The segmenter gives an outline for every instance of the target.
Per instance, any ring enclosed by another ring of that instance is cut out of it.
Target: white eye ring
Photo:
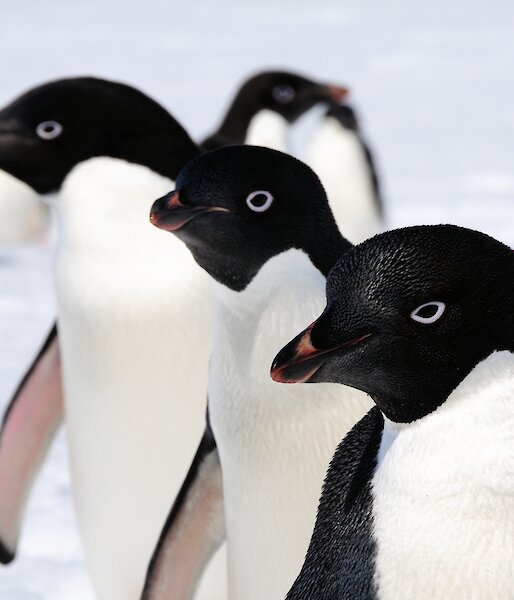
[[[268,210],[272,204],[274,200],[273,196],[270,192],[263,190],[258,190],[250,193],[246,199],[246,204],[252,211],[260,213],[264,212]],[[263,204],[255,205],[252,201],[257,197],[262,195],[265,196],[265,200]]]
[[[42,139],[47,140],[51,140],[56,138],[62,134],[63,128],[61,124],[55,121],[50,120],[42,122],[37,126],[36,131],[37,135]]]
[[[447,306],[443,302],[437,301],[432,301],[423,304],[416,308],[410,315],[411,319],[419,323],[427,325],[434,323],[442,316]],[[427,307],[436,307],[436,312],[432,316],[428,317],[423,317],[418,314],[422,309]]]
[[[284,84],[279,84],[272,89],[272,95],[275,101],[281,104],[286,104],[291,102],[295,97],[295,90],[290,85]]]

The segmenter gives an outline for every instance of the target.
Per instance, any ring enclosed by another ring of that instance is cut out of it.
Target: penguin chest
[[[373,504],[374,534],[377,546],[376,579],[378,598],[399,600],[423,597],[443,600],[448,598],[485,600],[510,597],[514,588],[514,457],[512,445],[514,438],[514,378],[484,387],[480,384],[487,375],[488,365],[501,375],[497,357],[507,353],[499,353],[479,365],[436,412],[413,423],[399,426],[386,421],[378,465],[373,480]]]

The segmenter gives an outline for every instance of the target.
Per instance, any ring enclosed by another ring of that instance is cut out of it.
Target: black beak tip
[[[163,211],[164,202],[167,197],[162,197],[155,201],[152,205],[150,212],[150,221],[153,225],[158,226],[159,218]]]

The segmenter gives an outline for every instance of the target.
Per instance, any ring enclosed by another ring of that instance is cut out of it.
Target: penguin
[[[329,197],[336,221],[344,236],[353,243],[359,243],[381,232],[384,227],[384,213],[378,176],[371,150],[362,136],[355,111],[348,103],[331,105],[315,132],[308,148],[307,162],[319,176]]]
[[[243,83],[231,103],[219,128],[202,142],[202,147],[207,151],[227,145],[240,144],[263,146],[285,152],[287,151],[287,127],[317,104],[342,101],[348,94],[348,89],[344,87],[318,83],[295,73],[280,71],[264,71],[253,76]]]
[[[514,585],[514,469],[512,451],[514,428],[514,256],[510,248],[482,233],[450,225],[412,227],[384,233],[355,247],[340,258],[327,280],[327,305],[319,318],[280,351],[272,365],[272,378],[282,382],[335,382],[368,392],[376,406],[352,429],[336,451],[326,477],[316,523],[304,565],[287,596],[287,600],[373,600],[425,598],[440,600],[511,598]]]
[[[180,124],[156,102],[129,85],[88,77],[59,80],[34,88],[0,111],[0,129],[9,127],[10,135],[0,139],[0,168],[39,194],[50,197],[59,219],[59,241],[53,266],[58,306],[58,325],[17,394],[5,418],[0,439],[0,484],[18,481],[20,489],[9,494],[9,502],[0,503],[1,559],[8,563],[14,556],[24,500],[32,477],[61,414],[62,394],[69,441],[73,494],[90,574],[99,599],[128,600],[140,597],[147,566],[172,498],[179,491],[204,426],[213,305],[210,281],[181,242],[152,227],[147,218],[153,200],[171,188],[181,166],[200,152]],[[224,597],[222,577],[210,584],[207,598]],[[38,429],[39,440],[24,445],[18,434]],[[62,368],[63,390],[56,383]],[[29,412],[34,424],[22,422]],[[12,463],[20,465],[17,481]]]
[[[267,148],[251,146],[229,146],[204,154],[187,164],[178,175],[175,190],[155,202],[150,219],[157,227],[174,233],[191,252],[198,264],[212,277],[217,290],[218,303],[209,376],[209,407],[205,433],[184,486],[168,517],[148,571],[143,598],[147,600],[188,597],[218,538],[226,533],[230,600],[255,600],[284,597],[303,562],[315,520],[316,508],[327,465],[341,437],[371,408],[371,401],[363,392],[331,385],[319,391],[320,402],[309,401],[310,389],[278,385],[269,379],[269,364],[278,349],[307,315],[317,315],[323,304],[326,275],[339,256],[352,246],[339,233],[319,179],[307,166],[291,156]]]

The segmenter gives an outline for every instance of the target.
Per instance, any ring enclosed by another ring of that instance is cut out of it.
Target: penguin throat
[[[328,228],[319,235],[316,239],[309,243],[304,244],[302,248],[309,257],[315,267],[327,278],[329,272],[342,255],[351,249],[353,245],[341,235],[334,223],[334,228]]]
[[[466,395],[472,396],[477,395],[486,396],[494,394],[495,389],[508,389],[514,394],[514,352],[507,350],[493,352],[474,366],[467,370],[467,373],[456,386],[446,388],[442,385],[433,388],[432,395],[427,396],[426,392],[418,397],[414,396],[407,399],[369,393],[383,414],[386,420],[396,432],[408,425],[421,420],[436,412],[446,410],[458,401],[462,401]]]

